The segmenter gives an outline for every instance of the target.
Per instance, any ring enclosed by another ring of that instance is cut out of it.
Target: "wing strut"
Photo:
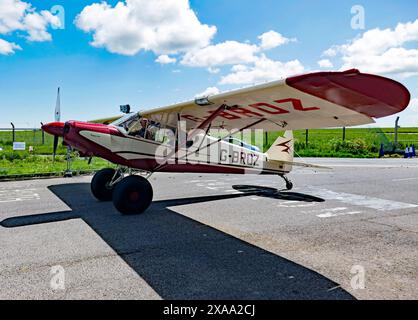
[[[234,132],[230,133],[226,136],[215,141],[203,147],[199,147],[194,153],[196,153],[200,151],[208,148],[212,145],[218,143],[223,140],[229,136],[236,134],[242,131],[250,128],[266,120],[267,119],[263,118],[255,122],[240,129],[235,130]],[[187,153],[185,154],[187,155],[175,160],[182,160],[186,158],[191,154]],[[157,168],[158,169],[167,165],[168,164],[165,164]]]
[[[218,143],[228,137],[234,135],[252,127],[266,120],[265,118],[262,118],[257,121],[240,129],[235,130],[235,131],[230,133],[226,136],[215,141],[207,145],[202,148],[197,149],[195,152],[198,152],[204,149],[206,149],[213,145],[213,144]]]
[[[206,135],[207,135],[210,129],[212,121],[222,112],[226,109],[230,107],[225,104],[223,104],[217,109],[206,119],[195,129],[192,131],[181,145],[178,144],[178,139],[180,132],[180,114],[178,114],[178,126],[176,140],[176,145],[175,149],[166,156],[165,159],[166,160],[168,159],[178,152],[179,149],[187,145],[187,141],[188,141],[192,140],[195,135],[199,133],[199,131],[204,129],[204,128],[208,126],[208,128],[206,131]],[[168,165],[168,161],[165,161],[166,163],[161,164],[155,167],[153,170],[155,172],[163,168]],[[176,163],[178,160],[176,156],[176,158]],[[186,151],[186,156],[184,156],[187,157],[187,153]],[[181,158],[182,160],[184,157]]]

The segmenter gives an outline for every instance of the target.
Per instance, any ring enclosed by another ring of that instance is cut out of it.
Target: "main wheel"
[[[128,176],[118,183],[115,188],[113,192],[113,203],[117,210],[121,212],[122,214],[127,215],[141,214],[149,207],[152,201],[153,197],[153,190],[151,185],[148,180],[142,177],[138,176]]]
[[[110,187],[109,184],[114,176],[116,171],[110,168],[106,168],[108,169],[103,169],[97,172],[94,176],[91,182],[91,191],[94,197],[100,201],[111,201],[113,193],[113,187]]]

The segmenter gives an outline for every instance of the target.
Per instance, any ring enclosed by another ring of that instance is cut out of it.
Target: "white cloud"
[[[219,68],[214,68],[210,67],[206,69],[208,70],[207,71],[212,74],[217,74],[221,71],[220,70]]]
[[[418,112],[418,98],[415,98],[411,99],[411,100],[407,110],[409,109],[410,110],[416,112]]]
[[[20,0],[0,0],[0,34],[10,34],[17,31],[27,32],[26,39],[30,41],[51,41],[51,35],[47,30],[49,26],[60,27],[60,21],[58,17],[51,14],[51,12],[45,10],[38,12],[36,10],[31,4]]]
[[[192,67],[207,67],[209,72],[219,70],[212,68],[216,66],[246,64],[253,63],[259,59],[260,50],[266,50],[274,48],[278,46],[283,45],[292,41],[296,41],[296,39],[288,39],[277,32],[272,30],[262,34],[258,37],[261,41],[260,45],[251,44],[249,41],[244,42],[232,41],[228,41],[204,47],[196,50],[192,50],[186,53],[181,61],[181,64]]]
[[[235,41],[226,41],[215,45],[211,45],[201,49],[191,51],[185,54],[181,62],[184,65],[195,67],[210,67],[234,64],[249,63],[257,60],[255,55],[260,49],[255,45],[248,44]]]
[[[276,61],[270,59],[263,55],[259,58],[258,58],[252,66],[236,65],[230,70],[233,72],[221,78],[220,84],[250,84],[281,79],[293,75],[303,73],[305,69],[298,59],[286,62]]]
[[[195,98],[201,98],[208,97],[214,95],[216,95],[220,93],[220,90],[218,88],[214,87],[210,87],[203,91],[203,92],[196,95]]]
[[[18,0],[2,0],[0,3],[0,33],[5,34],[17,30],[22,30],[24,27],[22,21],[22,19],[30,6],[29,4]]]
[[[323,56],[328,57],[334,57],[338,54],[337,50],[338,52],[338,47],[334,46],[330,48],[323,52]]]
[[[169,64],[176,63],[176,58],[169,57],[168,55],[161,55],[154,61],[161,64]]]
[[[9,42],[2,39],[0,39],[0,55],[10,55],[15,53],[15,50],[21,50],[21,47],[14,43]]]
[[[297,40],[295,39],[290,39],[285,37],[279,33],[275,31],[272,30],[265,33],[264,33],[258,37],[261,41],[260,48],[263,50],[269,50],[288,43],[292,41],[293,42]]]
[[[333,68],[333,63],[328,59],[323,59],[318,61],[318,65],[322,68]]]
[[[59,27],[61,22],[58,17],[53,15],[48,11],[42,11],[39,13],[34,12],[26,15],[23,20],[25,27],[25,29],[28,33],[27,39],[30,41],[36,41],[38,42],[49,41],[53,40],[51,34],[46,31],[49,25],[56,27]]]
[[[134,55],[142,50],[151,51],[157,54],[165,54],[185,52],[195,48],[200,48],[208,45],[217,31],[216,27],[200,23],[195,13],[190,7],[188,0],[177,0],[173,1],[165,0],[127,0],[119,3],[114,7],[105,2],[95,3],[85,7],[75,20],[77,27],[84,31],[93,33],[93,40],[90,44],[96,47],[105,47],[109,52],[127,55]]]
[[[364,72],[383,74],[389,74],[404,77],[418,75],[418,50],[414,49],[408,49],[404,47],[405,44],[418,41],[418,18],[415,22],[400,23],[393,29],[380,29],[378,28],[367,31],[358,37],[343,45],[333,46],[323,53],[326,56],[335,56],[339,55],[341,57],[342,65],[341,69],[357,68]]]

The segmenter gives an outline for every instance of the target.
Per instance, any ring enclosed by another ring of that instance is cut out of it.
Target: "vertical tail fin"
[[[268,159],[279,161],[293,162],[294,154],[294,142],[293,131],[286,131],[285,134],[277,139],[266,153]]]

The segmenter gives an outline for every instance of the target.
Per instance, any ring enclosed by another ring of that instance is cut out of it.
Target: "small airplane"
[[[285,180],[287,189],[291,191],[293,184],[287,177],[294,166],[317,168],[320,166],[294,162],[293,157],[294,138],[291,130],[337,127],[345,127],[375,123],[374,119],[392,115],[404,110],[410,102],[410,93],[406,87],[393,80],[353,69],[343,72],[319,72],[290,77],[286,79],[206,97],[202,97],[186,102],[142,112],[130,113],[130,105],[120,107],[128,115],[88,122],[74,121],[62,122],[58,121],[46,124],[41,129],[54,136],[54,155],[57,147],[58,137],[62,137],[65,144],[80,152],[85,157],[100,157],[118,165],[116,169],[107,168],[96,173],[91,182],[91,193],[100,201],[113,201],[114,206],[123,214],[138,214],[144,212],[152,202],[153,190],[148,178],[155,172],[178,172],[240,174],[260,174],[277,175]],[[284,135],[279,137],[265,153],[232,137],[238,133],[253,129],[268,132],[285,131]]]

